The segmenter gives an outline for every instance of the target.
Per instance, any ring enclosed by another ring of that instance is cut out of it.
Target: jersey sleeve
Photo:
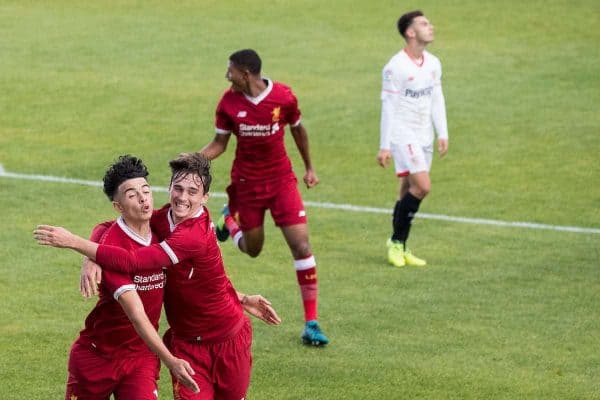
[[[115,222],[114,220],[110,221],[106,221],[95,226],[92,231],[90,235],[90,241],[97,243],[100,243],[101,240],[107,231]]]
[[[295,95],[292,90],[288,87],[288,101],[284,110],[285,114],[285,120],[291,125],[289,126],[295,127],[299,125],[301,121],[301,112],[299,108],[297,99]]]
[[[124,293],[131,290],[136,290],[136,285],[132,282],[131,278],[127,275],[113,271],[105,270],[103,273],[103,284],[111,294],[116,301]]]
[[[181,226],[176,229],[166,240],[162,241],[159,245],[168,256],[171,264],[175,265],[187,259],[195,257],[197,253],[202,251],[205,247],[201,239],[206,235],[202,235],[189,227]]]
[[[130,274],[136,272],[154,270],[171,264],[170,259],[166,252],[162,249],[161,244],[154,244],[150,246],[141,248],[134,250],[127,250],[120,247],[101,244],[98,247],[96,254],[96,262],[101,265],[104,269],[119,272],[125,274]]]
[[[393,125],[393,112],[396,99],[401,92],[396,83],[396,77],[397,73],[389,62],[384,68],[382,72],[382,84],[381,99],[382,103],[381,108],[380,133],[380,149],[390,150],[391,132]]]
[[[442,89],[441,78],[442,73],[441,66],[438,60],[438,74],[437,72],[432,95],[432,102],[431,117],[438,138],[447,140],[448,136],[447,120],[446,113],[445,100]]]
[[[225,94],[221,99],[217,106],[215,114],[215,132],[218,134],[228,134],[234,131],[234,122],[226,111],[225,105],[226,101]]]
[[[128,274],[136,272],[147,271],[177,264],[189,258],[193,257],[198,250],[202,248],[198,240],[199,235],[195,234],[184,227],[178,227],[168,238],[160,243],[130,251],[116,246],[102,245],[98,246],[96,257],[96,262],[101,265],[106,269]]]

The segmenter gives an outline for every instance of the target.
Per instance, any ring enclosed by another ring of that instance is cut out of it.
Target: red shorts
[[[300,193],[297,186],[297,179],[292,175],[289,179],[264,183],[260,182],[232,182],[227,189],[230,213],[236,220],[242,231],[244,231],[263,226],[265,211],[269,209],[277,227],[282,227],[307,223],[306,214]]]
[[[154,400],[158,399],[157,382],[159,377],[160,363],[157,357],[151,354],[138,357],[108,357],[88,346],[76,343],[71,348],[68,364],[69,374],[67,384],[65,399],[70,400],[75,398],[79,400],[108,400],[112,393],[116,400],[138,399],[143,400]]]
[[[252,338],[252,328],[249,319],[244,316],[245,321],[241,328],[234,336],[221,342],[215,343],[197,342],[174,337],[169,329],[165,335],[165,343],[174,356],[188,361],[195,372],[194,379],[200,388],[200,392],[196,394],[180,383],[172,376],[174,400],[241,400],[245,398],[250,381],[252,362],[251,348]]]

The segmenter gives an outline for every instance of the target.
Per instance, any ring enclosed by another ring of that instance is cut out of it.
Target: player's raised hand
[[[52,226],[48,225],[38,225],[36,229],[33,232],[34,238],[40,245],[44,245],[61,248],[68,248],[72,246],[74,241],[74,235],[69,231],[61,227]]]
[[[391,155],[390,150],[384,149],[380,149],[380,150],[377,156],[377,161],[380,166],[384,168],[386,167],[388,163],[391,158]]]
[[[278,325],[282,322],[280,318],[272,307],[270,302],[261,295],[246,295],[242,300],[242,304],[245,311],[254,316],[260,319],[266,323],[272,325]]]
[[[101,282],[102,276],[102,268],[97,264],[85,256],[81,267],[80,278],[80,293],[84,296],[82,297],[88,298],[98,294],[98,288]]]
[[[306,173],[303,178],[304,181],[307,188],[311,188],[315,186],[319,183],[319,180],[316,174],[312,168],[311,169],[307,169]]]
[[[199,393],[200,389],[198,385],[192,377],[195,373],[195,372],[188,362],[182,359],[175,357],[167,363],[167,367],[176,379],[195,393]]]

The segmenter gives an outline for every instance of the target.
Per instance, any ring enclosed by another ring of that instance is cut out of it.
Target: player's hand
[[[195,373],[195,372],[187,361],[178,358],[174,358],[166,364],[172,374],[176,379],[195,393],[199,393],[200,389],[198,385],[192,377]]]
[[[245,311],[268,324],[273,325],[278,325],[282,322],[275,310],[271,307],[271,303],[261,295],[246,295],[242,300],[242,304]]]
[[[386,167],[388,163],[391,158],[391,154],[390,150],[386,149],[380,149],[380,150],[377,156],[377,161],[380,166],[384,168]]]
[[[448,150],[449,144],[448,139],[443,138],[439,138],[441,139],[438,139],[438,151],[441,157],[444,157],[446,154]]]
[[[307,169],[306,174],[305,174],[303,179],[307,188],[311,188],[315,186],[319,183],[319,180],[316,174],[312,168],[311,169]]]
[[[97,264],[85,256],[81,267],[80,278],[80,293],[86,298],[94,296],[98,294],[98,288],[101,282],[102,276],[102,268]]]
[[[33,231],[34,239],[41,245],[45,245],[60,248],[67,248],[73,245],[74,237],[72,233],[65,229],[61,227],[52,226],[48,225],[38,225],[36,229]]]

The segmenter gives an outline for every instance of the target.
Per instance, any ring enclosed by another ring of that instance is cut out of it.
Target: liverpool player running
[[[116,399],[156,399],[156,381],[159,375],[159,363],[151,349],[159,356],[177,378],[196,392],[199,388],[190,375],[194,373],[188,362],[174,357],[167,349],[156,332],[162,307],[165,277],[161,267],[150,270],[127,274],[107,271],[99,288],[99,300],[85,321],[85,326],[71,348],[68,366],[69,373],[65,399],[108,399],[112,393]],[[149,223],[153,208],[152,194],[146,179],[148,172],[141,160],[130,156],[121,156],[107,171],[103,179],[105,193],[120,216],[115,223],[100,236],[92,238],[97,241],[130,250],[147,247],[158,241],[151,231]]]
[[[244,314],[240,303],[244,304],[246,310],[269,323],[278,324],[280,320],[267,301],[260,296],[246,296],[236,292],[225,272],[220,252],[205,205],[211,181],[209,160],[198,154],[185,154],[170,162],[172,177],[170,188],[170,204],[155,212],[152,219],[152,225],[161,243],[133,251],[91,242],[74,235],[62,228],[41,225],[34,233],[40,244],[71,248],[95,260],[107,270],[138,271],[153,269],[168,264],[167,273],[168,284],[165,295],[165,309],[170,327],[165,336],[165,341],[172,353],[189,361],[195,372],[194,379],[200,388],[200,392],[195,394],[187,388],[180,386],[178,379],[173,378],[174,397],[178,399],[244,399],[250,381],[252,329],[250,323]]]
[[[438,137],[438,150],[441,156],[445,155],[448,149],[448,135],[444,97],[441,85],[441,77],[442,73],[440,60],[424,49],[434,38],[433,26],[421,11],[412,11],[400,17],[397,24],[399,32],[406,41],[406,47],[394,56],[383,69],[382,105],[380,135],[380,149],[376,159],[383,168],[387,165],[389,159],[393,157],[396,173],[400,180],[400,193],[393,212],[393,233],[387,243],[389,263],[400,268],[405,265],[424,266],[426,262],[412,254],[406,246],[412,221],[422,201],[429,192],[431,185],[429,173],[433,156],[434,126]]]
[[[261,251],[264,243],[264,212],[269,209],[276,225],[280,227],[292,254],[304,308],[305,327],[301,337],[305,344],[324,345],[330,341],[322,332],[317,321],[317,281],[316,262],[310,248],[306,214],[291,163],[284,146],[285,125],[289,124],[297,147],[302,157],[306,171],[303,179],[308,188],[314,187],[319,181],[311,163],[307,133],[301,122],[301,114],[294,94],[288,86],[261,77],[261,60],[254,50],[247,49],[235,52],[230,57],[226,77],[231,83],[231,88],[225,92],[216,109],[216,137],[199,151],[212,160],[224,153],[232,133],[237,137],[236,153],[231,172],[231,183],[227,189],[229,200],[222,217],[217,224],[217,235],[222,242],[230,235],[238,248],[252,257],[257,257]]]

